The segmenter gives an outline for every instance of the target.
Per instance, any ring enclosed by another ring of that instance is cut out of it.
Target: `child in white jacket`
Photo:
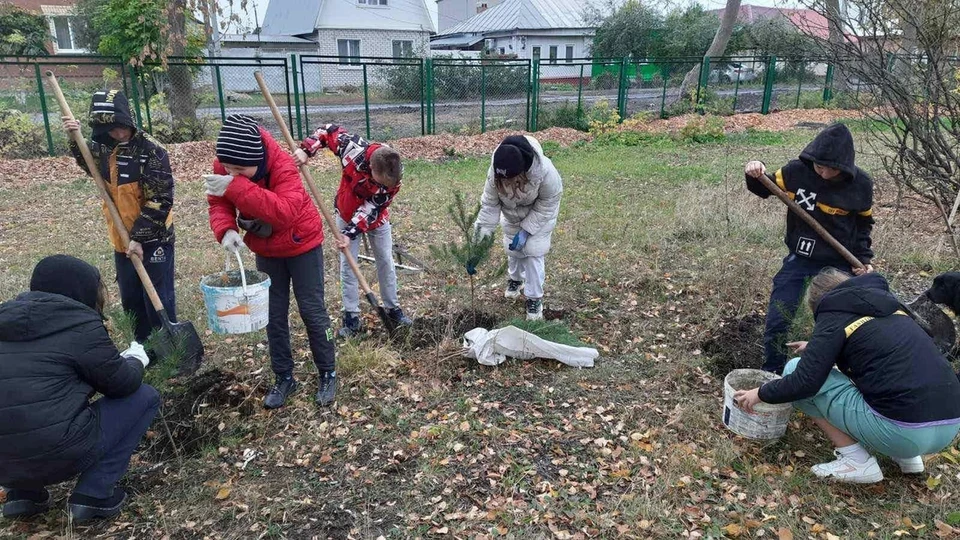
[[[545,277],[545,257],[550,248],[553,229],[556,225],[562,192],[561,177],[549,158],[544,155],[540,143],[532,136],[507,136],[494,152],[481,201],[482,207],[475,226],[484,235],[492,234],[499,221],[503,229],[503,241],[508,257],[508,281],[504,296],[509,299],[519,298],[521,287],[526,298],[526,316],[528,320],[541,320],[543,316],[542,300]]]

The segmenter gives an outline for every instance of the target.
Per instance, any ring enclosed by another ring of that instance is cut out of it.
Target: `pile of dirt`
[[[495,328],[500,322],[500,318],[485,312],[477,312],[475,316],[470,309],[449,314],[442,314],[434,316],[424,316],[418,317],[405,337],[406,344],[413,349],[424,348],[433,348],[448,340],[459,340],[467,332],[478,327],[490,329]]]
[[[498,130],[472,136],[462,136],[450,134],[440,134],[421,137],[400,139],[388,142],[403,155],[405,159],[418,159],[432,161],[438,161],[457,156],[482,156],[491,155],[503,138],[510,135],[521,135],[525,132],[513,130]],[[554,142],[564,147],[592,138],[589,134],[569,128],[551,128],[532,134],[542,143],[548,141]]]
[[[765,322],[764,317],[756,312],[741,318],[723,319],[715,330],[711,331],[699,346],[706,358],[706,366],[709,372],[714,376],[721,379],[734,369],[749,368],[759,369],[763,363],[763,337]]]
[[[200,283],[209,287],[218,287],[231,288],[240,287],[244,284],[241,279],[239,270],[231,270],[226,272],[222,272],[205,276]],[[258,284],[269,278],[265,273],[254,270],[246,270],[245,268],[244,273],[247,286]]]
[[[255,403],[248,398],[251,389],[238,381],[235,374],[214,369],[202,373],[186,381],[184,386],[175,388],[163,396],[163,404],[154,425],[153,434],[143,451],[146,456],[155,461],[161,461],[173,458],[193,456],[220,439],[220,414],[229,409],[237,409],[241,416],[248,416],[255,411]]]
[[[798,127],[807,127],[815,129],[821,126],[828,125],[840,119],[855,117],[860,113],[856,111],[829,109],[798,109],[771,113],[766,115],[758,113],[747,113],[721,117],[724,124],[724,130],[730,133],[743,132],[749,129],[763,131],[780,132],[792,130]],[[687,114],[665,119],[659,119],[648,122],[628,122],[620,129],[628,131],[637,131],[647,133],[663,133],[674,134],[678,132],[691,121],[702,119],[700,114]]]

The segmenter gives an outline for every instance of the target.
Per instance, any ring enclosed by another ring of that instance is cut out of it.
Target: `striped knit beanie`
[[[233,114],[226,118],[218,136],[216,147],[216,155],[221,163],[245,167],[250,166],[258,166],[265,160],[265,152],[257,121],[249,116],[238,114]]]

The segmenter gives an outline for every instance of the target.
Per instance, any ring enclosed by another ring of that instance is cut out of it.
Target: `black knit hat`
[[[248,116],[239,114],[233,114],[226,118],[218,136],[216,147],[216,156],[222,164],[229,164],[243,167],[250,166],[258,166],[265,160],[265,151],[259,128],[259,123],[254,119]]]
[[[524,136],[507,136],[495,150],[493,158],[494,173],[497,178],[513,178],[530,169],[536,152]]]
[[[136,126],[133,121],[128,101],[125,95],[117,90],[95,92],[92,97],[89,115],[89,124],[92,129],[92,140],[110,146],[116,145],[116,141],[109,135],[109,131],[117,127],[127,127],[135,130]]]
[[[101,281],[101,276],[97,268],[77,258],[67,255],[60,254],[47,257],[38,262],[33,271],[30,283],[30,290],[62,295],[82,303],[93,309],[97,309],[97,303]]]

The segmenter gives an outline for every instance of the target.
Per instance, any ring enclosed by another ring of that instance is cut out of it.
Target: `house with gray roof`
[[[590,4],[581,0],[506,0],[460,23],[446,29],[431,40],[430,47],[438,55],[445,51],[484,50],[496,54],[524,59],[540,58],[543,66],[542,76],[560,79],[576,75],[580,67],[563,66],[577,59],[588,57],[597,26],[589,22],[586,9]]]

